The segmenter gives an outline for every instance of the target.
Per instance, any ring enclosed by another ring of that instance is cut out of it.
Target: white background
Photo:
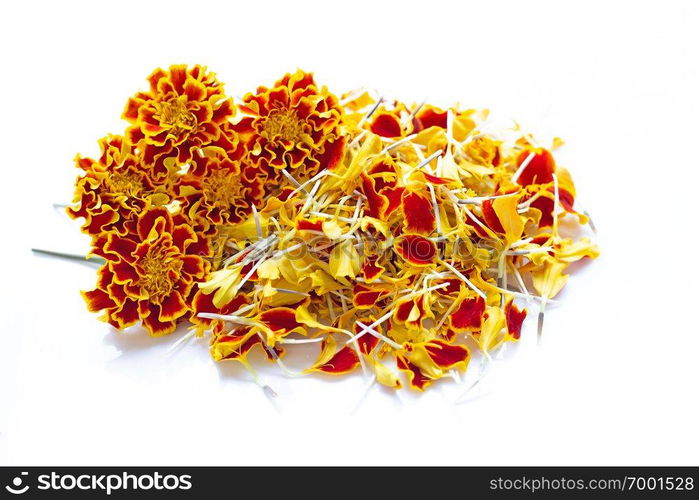
[[[178,2],[5,2],[0,20],[0,142],[1,146],[0,329],[0,464],[699,464],[699,329],[697,325],[697,197],[699,89],[699,12],[696,2],[431,2],[422,2]],[[178,337],[152,339],[139,333],[119,335],[87,313],[78,290],[93,287],[95,269],[86,264],[32,256],[30,246],[81,252],[86,240],[50,204],[71,200],[75,153],[95,155],[99,136],[124,128],[118,117],[128,96],[143,87],[152,68],[178,62],[208,64],[236,96],[302,66],[337,93],[363,85],[379,89],[387,96],[487,107],[516,119],[536,133],[554,132],[567,140],[558,160],[571,170],[578,188],[580,206],[590,211],[598,227],[602,258],[581,268],[569,281],[562,305],[547,312],[544,346],[534,346],[535,321],[527,322],[523,344],[499,361],[465,404],[452,404],[465,387],[446,382],[422,395],[373,388],[361,402],[364,384],[361,377],[285,379],[270,365],[261,373],[281,396],[271,403],[238,365],[215,365],[202,342],[172,354],[165,353]]]

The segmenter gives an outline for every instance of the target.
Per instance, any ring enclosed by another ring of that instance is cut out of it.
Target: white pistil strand
[[[340,100],[339,103],[340,106],[345,106],[359,98],[364,92],[363,88],[350,93],[348,96]]]
[[[391,317],[394,311],[390,311],[372,323],[371,325],[367,326],[357,320],[356,324],[360,325],[361,330],[355,335],[350,337],[345,343],[349,343],[355,341],[366,333],[368,332],[374,335],[383,340],[386,340],[389,345],[398,345],[397,349],[402,347],[386,337],[375,331],[371,332],[369,330],[376,327]]]
[[[316,337],[318,338],[306,339],[296,339],[286,338],[279,341],[280,344],[300,344],[315,343],[320,342],[325,339],[322,337]]]
[[[421,162],[415,167],[415,170],[419,170],[427,165],[433,160],[443,154],[443,152],[441,149],[436,151],[430,155]]]
[[[553,219],[553,234],[558,237],[558,213],[560,201],[559,196],[559,187],[557,175],[554,173],[552,174],[554,185],[554,196]]]
[[[450,305],[443,315],[440,320],[437,324],[435,328],[436,331],[438,331],[448,318],[450,314],[454,311],[459,303],[457,302],[459,301],[454,300]]]
[[[416,134],[412,134],[410,135],[405,137],[385,147],[379,154],[379,156],[382,156],[390,151],[395,148],[413,139],[418,135]]]
[[[516,183],[518,179],[536,155],[533,151],[527,157],[522,163],[518,169],[512,177],[511,180],[512,183]]]
[[[538,315],[537,328],[537,345],[542,345],[543,331],[544,319],[545,311],[546,299],[542,297],[541,308]]]
[[[354,341],[361,336],[362,336],[366,333],[370,334],[378,339],[382,340],[395,349],[401,349],[402,347],[401,345],[393,341],[387,337],[378,332],[373,328],[357,320],[357,325],[359,325],[362,330],[359,335],[356,336],[347,342]]]
[[[269,256],[269,252],[262,256],[253,266],[238,284],[234,288],[232,292],[234,296],[242,287],[259,267],[266,259],[265,257]]]
[[[312,215],[324,218],[331,219],[337,219],[338,221],[350,223],[350,224],[355,222],[352,218],[335,216],[336,215],[328,214],[323,212],[313,211],[308,212]]]
[[[514,193],[509,193],[501,195],[485,196],[481,197],[477,197],[458,199],[458,203],[465,204],[481,205],[482,201],[495,199],[509,197],[520,194],[520,193],[516,192],[512,192]],[[452,193],[461,191],[459,190],[453,190]]]
[[[478,288],[465,276],[453,266],[444,261],[441,261],[442,264],[463,281],[474,291],[485,300],[487,301],[487,296]]]
[[[464,398],[484,379],[490,367],[492,359],[487,351],[483,351],[483,356],[481,360],[480,372],[477,379],[455,400],[454,404],[460,404],[465,402]]]
[[[367,130],[362,130],[350,143],[348,146],[348,149],[352,149],[368,132]]]
[[[550,246],[543,246],[541,247],[532,249],[528,249],[509,251],[505,252],[506,255],[511,256],[516,256],[534,254],[545,253],[554,249]]]
[[[290,294],[298,295],[306,297],[307,297],[311,296],[308,293],[290,289],[272,287],[272,290],[275,290],[276,292]],[[259,285],[258,284],[255,288],[259,290],[265,289],[263,288],[265,287]]]
[[[527,304],[530,305],[532,298],[529,292],[517,267],[513,265],[513,273],[515,277],[519,287],[522,293],[526,296]]]
[[[256,229],[258,239],[262,239],[262,231],[261,224],[258,211],[255,205],[253,204],[252,203],[251,207],[254,218]]]
[[[191,330],[184,335],[173,344],[166,352],[167,355],[175,351],[178,347],[182,346],[190,341],[194,336],[197,330]]]
[[[255,304],[251,304],[246,306],[245,306],[230,314],[226,315],[216,313],[212,313],[202,312],[197,314],[197,317],[205,319],[221,320],[226,321],[236,322],[241,319],[247,319],[240,316],[255,308]]]
[[[583,211],[583,214],[587,217],[588,221],[588,225],[589,225],[593,232],[593,233],[597,234],[597,230],[595,225],[590,215],[587,211]]]
[[[360,127],[374,114],[381,105],[383,102],[383,96],[380,96],[375,105],[372,108],[360,121],[357,126]]]
[[[306,200],[303,206],[298,215],[301,218],[309,208],[311,204],[316,202],[315,198],[314,198],[320,186],[320,180],[317,180],[313,187],[311,191],[307,196]]]
[[[303,193],[309,194],[304,190],[306,189],[301,188],[301,184],[285,169],[283,168],[279,170],[281,171],[281,173],[293,184],[298,188],[305,192]]]
[[[466,213],[469,218],[486,232],[486,234],[493,235],[493,232],[478,219],[466,206],[462,206],[462,208]]]
[[[436,230],[438,235],[442,233],[441,224],[441,220],[436,196],[434,186],[431,184],[427,184],[431,196],[433,211],[434,211],[436,226]]]
[[[357,411],[366,398],[370,390],[374,386],[376,379],[376,375],[373,373],[369,380],[368,380],[360,398],[356,404],[351,412],[352,415]]]
[[[326,169],[324,169],[310,179],[306,181],[301,184],[299,184],[297,188],[289,194],[288,198],[295,196],[299,191],[303,191],[307,194],[309,194],[305,191],[305,187],[318,180],[325,176],[331,176],[336,174]]]
[[[401,297],[401,300],[408,300],[413,298],[430,292],[448,287],[450,285],[447,283],[444,283],[430,287],[417,291],[413,291],[409,293],[405,297]]]
[[[254,381],[258,386],[262,388],[266,396],[272,398],[277,398],[278,394],[267,384],[261,379],[254,368],[246,361],[242,363],[242,364],[251,375]]]
[[[415,107],[405,119],[401,122],[401,126],[404,128],[408,126],[411,122],[412,120],[426,103],[426,100],[423,100],[419,105]]]

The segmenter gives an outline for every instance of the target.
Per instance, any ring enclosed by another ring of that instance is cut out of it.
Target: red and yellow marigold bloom
[[[236,223],[250,215],[252,205],[258,205],[261,201],[264,190],[261,177],[251,172],[251,167],[243,171],[239,162],[233,161],[226,156],[217,156],[211,157],[204,156],[194,158],[188,171],[182,178],[179,193],[183,203],[183,211],[197,228],[201,227],[207,234],[215,233],[217,228],[222,225]]]
[[[312,74],[300,71],[286,75],[271,88],[259,87],[256,93],[246,95],[240,108],[245,115],[236,127],[248,150],[248,161],[259,168],[267,177],[267,182],[275,186],[286,179],[279,171],[285,169],[294,177],[300,181],[308,179],[323,169],[332,169],[344,158],[345,140],[341,128],[342,110],[338,104],[338,99],[325,88],[318,88]]]
[[[191,310],[190,297],[194,284],[204,279],[209,265],[198,253],[197,236],[186,223],[176,223],[166,208],[158,207],[148,209],[141,214],[136,225],[136,233],[123,236],[113,233],[108,234],[102,253],[108,261],[100,271],[97,289],[82,293],[91,312],[104,311],[103,319],[120,330],[141,321],[150,334],[155,336],[168,334],[175,330],[179,320],[186,319]]]
[[[145,162],[150,165],[155,163],[157,156],[175,157],[179,166],[190,160],[195,150],[218,140],[221,133],[220,129],[234,114],[234,107],[231,99],[224,94],[223,86],[216,78],[214,73],[208,72],[206,68],[198,65],[189,68],[185,65],[173,65],[167,70],[157,69],[148,78],[150,89],[146,92],[139,92],[127,102],[123,115],[132,125],[128,130],[129,138],[143,150]]]
[[[149,170],[144,168],[132,145],[121,136],[109,136],[99,140],[102,153],[99,160],[78,156],[75,164],[85,173],[77,179],[74,200],[74,206],[68,207],[67,212],[72,218],[83,218],[85,221],[82,227],[83,232],[95,237],[105,232],[112,231],[124,236],[129,230],[129,225],[134,225],[138,215],[148,203],[155,204],[166,204],[170,198],[163,185],[156,187]]]

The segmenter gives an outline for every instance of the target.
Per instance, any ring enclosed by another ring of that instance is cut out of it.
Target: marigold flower
[[[271,88],[259,87],[256,94],[246,94],[239,108],[246,114],[235,127],[244,140],[249,152],[248,161],[260,169],[266,176],[266,182],[273,186],[286,181],[280,170],[286,170],[300,181],[307,180],[323,169],[332,169],[344,158],[345,140],[341,130],[342,110],[338,104],[338,99],[325,88],[318,89],[312,74],[300,71],[286,75]]]
[[[251,213],[251,206],[256,205],[261,201],[264,190],[261,179],[253,175],[251,179],[245,179],[239,162],[231,161],[228,157],[216,155],[212,157],[202,156],[194,158],[187,173],[183,175],[180,183],[179,194],[183,201],[182,210],[186,213],[196,226],[201,225],[203,232],[208,234],[215,233],[220,226],[241,221]]]
[[[147,204],[166,204],[171,200],[164,186],[156,186],[148,170],[144,169],[132,145],[119,136],[107,136],[99,141],[102,154],[98,160],[77,156],[76,161],[77,166],[84,171],[84,175],[77,179],[74,200],[75,206],[67,207],[67,213],[73,218],[84,218],[83,231],[91,236],[96,237],[106,231],[114,231],[124,236],[130,229],[129,225],[133,225],[138,215]]]
[[[114,326],[121,329],[141,321],[151,335],[165,335],[175,330],[178,321],[186,318],[191,309],[189,304],[190,294],[196,282],[204,278],[208,269],[208,264],[200,255],[191,252],[196,246],[197,236],[186,223],[177,223],[165,208],[155,207],[144,211],[138,219],[136,232],[123,237],[111,232],[106,241],[102,254],[108,261],[101,270],[97,288],[83,293],[89,309],[94,312],[104,310],[104,319]]]
[[[144,151],[144,161],[151,166],[161,154],[177,158],[177,165],[183,165],[192,158],[193,151],[219,139],[221,128],[234,114],[235,110],[231,99],[226,97],[223,91],[223,85],[204,67],[197,65],[189,68],[185,65],[173,65],[167,70],[157,69],[147,78],[151,88],[146,92],[139,92],[128,100],[122,116],[132,124],[128,131],[129,139]]]

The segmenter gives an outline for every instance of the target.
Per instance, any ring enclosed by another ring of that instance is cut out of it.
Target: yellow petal
[[[492,350],[499,345],[503,341],[505,337],[502,331],[506,323],[506,317],[501,308],[494,306],[487,306],[486,311],[487,317],[483,323],[481,332],[478,338],[478,342],[482,350],[487,352]]]
[[[330,292],[344,288],[344,286],[336,281],[326,272],[320,269],[319,269],[309,274],[314,291],[320,296]]]
[[[329,266],[331,274],[336,277],[349,277],[354,278],[360,270],[360,258],[358,253],[353,244],[353,240],[345,240],[333,248],[330,257]]]
[[[559,248],[556,253],[556,258],[564,262],[574,262],[585,257],[596,258],[599,256],[599,249],[597,245],[591,242],[589,238],[584,237],[575,242],[569,239],[562,240]]]
[[[387,387],[396,389],[400,389],[402,386],[400,379],[397,374],[380,362],[376,362],[373,366],[376,377],[377,382]]]
[[[335,220],[329,220],[322,223],[322,231],[329,239],[334,240],[338,239],[343,234],[343,230],[339,223]]]
[[[569,264],[565,262],[558,261],[552,258],[548,258],[541,267],[532,271],[532,280],[535,290],[542,296],[548,298],[554,298],[559,292],[565,284],[568,278],[563,272]]]
[[[236,286],[240,279],[241,266],[233,266],[235,267],[218,270],[210,274],[209,280],[199,285],[203,293],[209,295],[216,289],[213,301],[214,305],[219,309],[231,301],[237,294]]]
[[[277,280],[280,276],[280,259],[269,259],[260,264],[257,270],[257,274],[259,278],[264,279]]]
[[[518,214],[517,208],[519,196],[511,196],[501,197],[494,200],[492,206],[505,232],[507,243],[511,244],[519,240],[524,229],[524,218]]]

